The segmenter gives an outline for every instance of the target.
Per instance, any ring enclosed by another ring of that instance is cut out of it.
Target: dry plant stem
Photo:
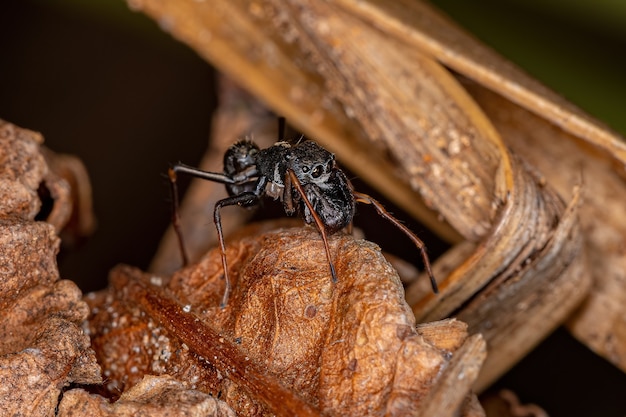
[[[563,211],[563,205],[558,196],[548,189],[543,189],[537,184],[524,178],[527,174],[518,160],[514,167],[516,187],[501,210],[491,233],[464,262],[456,267],[442,284],[443,294],[437,298],[430,296],[415,298],[411,287],[407,292],[407,298],[412,305],[418,318],[427,321],[447,316],[455,311],[481,288],[488,284],[493,276],[507,277],[515,275],[520,263],[538,256],[539,252],[551,236],[552,229]],[[578,246],[580,236],[576,239],[566,240],[561,244]]]
[[[590,295],[568,324],[574,335],[592,349],[622,369],[626,371],[626,321],[624,311],[626,304],[626,288],[623,284],[626,261],[623,250],[626,245],[626,226],[623,220],[626,191],[626,184],[619,174],[622,164],[616,165],[614,160],[585,143],[526,110],[473,83],[466,83],[466,87],[486,110],[492,115],[492,119],[511,147],[527,158],[558,191],[562,196],[572,195],[573,185],[582,183],[583,198],[579,210],[579,219],[585,238],[585,248],[595,282]],[[520,125],[528,126],[528,130],[518,129]]]
[[[538,335],[548,335],[584,297],[590,284],[589,276],[586,272],[586,259],[582,250],[582,241],[576,215],[579,204],[578,197],[574,198],[565,211],[557,196],[539,193],[535,186],[530,182],[518,189],[521,195],[512,195],[507,206],[503,211],[495,233],[473,251],[472,256],[452,270],[442,289],[442,296],[438,300],[427,294],[413,305],[417,317],[427,321],[454,313],[469,324],[472,332],[481,332],[488,342],[490,354],[477,384],[479,390],[484,388],[538,343],[541,339]],[[497,270],[499,274],[480,292],[474,295],[456,277],[462,277],[463,282],[482,281],[479,275]],[[407,292],[408,299],[413,299],[414,285]],[[518,230],[525,230],[532,238],[519,234]],[[457,256],[453,250],[444,256]],[[519,199],[534,202],[534,204],[523,203]],[[419,293],[424,294],[423,288]]]
[[[508,101],[516,104],[571,135],[581,138],[599,148],[608,155],[621,161],[626,162],[626,146],[621,138],[599,121],[594,119],[537,81],[473,37],[427,3],[422,1],[402,0],[387,1],[383,0],[340,0],[336,3],[347,11],[356,15],[395,39],[419,50],[432,58],[490,90],[505,97]],[[624,165],[618,169],[623,173]],[[532,132],[531,128],[524,131]]]
[[[257,17],[264,13],[264,3],[217,1],[205,3],[172,2],[157,0],[129,0],[129,6],[150,15],[158,21],[169,21],[167,29],[174,36],[190,45],[202,56],[266,103],[301,131],[314,138],[331,151],[337,153],[341,163],[381,191],[391,200],[408,212],[419,218],[428,219],[432,229],[450,241],[460,240],[459,234],[440,220],[435,212],[425,206],[423,202],[411,189],[403,176],[391,162],[382,157],[382,153],[372,151],[359,126],[347,116],[338,104],[328,97],[322,79],[318,74],[302,70],[295,46],[284,43],[280,34],[269,31],[269,21],[258,21]]]
[[[535,336],[539,334],[547,335],[555,329],[587,295],[591,282],[582,240],[576,237],[580,232],[577,215],[579,202],[578,197],[572,200],[560,219],[551,237],[546,243],[540,256],[519,266],[516,276],[507,282],[496,281],[465,307],[458,317],[472,322],[471,330],[482,332],[495,349],[501,348],[489,359],[504,364],[524,352],[533,349],[542,339]],[[483,389],[499,376],[498,366],[487,368],[475,385]],[[499,303],[498,300],[507,300]]]
[[[270,375],[258,365],[246,358],[233,342],[223,337],[206,323],[190,313],[185,313],[180,305],[167,296],[157,288],[136,281],[129,282],[125,294],[127,301],[141,306],[145,312],[178,338],[200,357],[210,358],[227,374],[228,378],[245,387],[249,393],[255,396],[270,408],[273,413],[280,416],[318,416],[319,412],[288,390],[282,387],[275,377]],[[114,285],[121,286],[120,282]]]

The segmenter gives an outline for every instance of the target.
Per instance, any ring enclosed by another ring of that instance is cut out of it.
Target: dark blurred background
[[[63,252],[59,261],[62,277],[75,280],[85,292],[105,287],[107,271],[119,262],[146,268],[169,221],[168,189],[164,174],[170,161],[197,164],[205,147],[210,128],[211,113],[215,106],[214,71],[190,49],[174,40],[144,15],[131,12],[123,1],[31,0],[8,0],[0,10],[0,118],[44,134],[47,146],[56,151],[79,155],[91,175],[98,229],[88,241],[70,253]],[[626,130],[626,59],[626,2],[618,0],[587,1],[583,0],[476,0],[469,2],[438,0],[434,2],[469,31],[582,108],[624,134]],[[626,416],[626,376],[571,338],[566,331],[561,328],[493,387],[515,390],[523,402],[533,402],[543,407],[552,416]]]

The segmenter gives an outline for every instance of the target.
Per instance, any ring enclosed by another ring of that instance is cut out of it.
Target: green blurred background
[[[474,35],[560,94],[622,134],[626,133],[626,20],[626,0],[602,0],[598,1],[580,0],[503,0],[499,1],[483,0],[472,1],[434,0],[435,4]]]
[[[0,118],[43,133],[48,146],[56,151],[78,154],[88,167],[94,188],[94,203],[100,226],[92,238],[76,249],[62,252],[59,262],[63,277],[75,280],[85,292],[106,286],[106,271],[122,261],[145,269],[169,220],[168,191],[163,174],[171,161],[197,164],[206,144],[215,102],[213,70],[185,46],[173,40],[152,21],[129,10],[123,1],[31,0],[4,0],[0,14]],[[626,58],[626,0],[585,0],[480,0],[470,1],[438,0],[433,2],[466,29],[549,86],[620,133],[626,134]],[[520,394],[522,402],[534,402],[545,408],[551,416],[626,416],[626,376],[573,340],[562,328],[495,385],[493,389],[509,388]],[[213,233],[211,219],[206,220],[207,233]]]

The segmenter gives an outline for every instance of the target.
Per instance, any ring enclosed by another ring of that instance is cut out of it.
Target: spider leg
[[[232,184],[236,181],[222,173],[216,173],[205,171],[180,163],[171,166],[168,171],[168,175],[170,182],[170,190],[172,201],[172,224],[177,238],[182,259],[185,266],[189,264],[189,258],[184,244],[184,240],[181,228],[179,209],[179,196],[177,182],[177,174],[182,173],[194,177],[220,183],[228,184]]]
[[[352,191],[357,202],[373,205],[379,215],[390,222],[403,232],[406,236],[410,238],[420,251],[423,261],[424,266],[429,277],[432,289],[435,294],[438,294],[439,290],[431,268],[430,262],[428,257],[424,243],[407,227],[389,213],[378,201],[366,194],[354,191]]]
[[[289,200],[284,203],[289,207],[293,207],[293,200],[291,194],[291,185],[293,184],[305,203],[311,214],[322,237],[323,242],[330,268],[331,275],[333,284],[337,282],[337,278],[328,243],[326,232],[326,227],[314,209],[311,203],[307,197],[301,184],[293,170],[287,169],[284,183],[285,185],[285,194]]]
[[[231,288],[227,262],[226,257],[226,251],[222,228],[221,221],[220,209],[224,207],[236,205],[245,206],[256,204],[260,197],[253,192],[247,192],[242,194],[230,197],[217,201],[214,208],[214,221],[216,226],[220,247],[223,270],[224,270],[225,288],[220,307],[223,308],[227,305]]]
[[[224,184],[234,184],[237,182],[232,178],[223,173],[217,173],[206,171],[190,166],[181,163],[177,163],[170,167],[170,172],[174,172],[174,181],[175,179],[176,173],[183,173],[189,175],[193,177],[204,179],[206,180]]]

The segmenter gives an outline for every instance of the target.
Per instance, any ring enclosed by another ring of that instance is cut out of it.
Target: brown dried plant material
[[[567,318],[584,297],[592,282],[577,216],[579,197],[570,197],[575,184],[571,184],[567,193],[557,193],[548,178],[535,174],[524,158],[513,153],[483,109],[443,62],[491,87],[499,81],[503,85],[498,91],[527,106],[535,99],[538,114],[547,106],[549,121],[579,136],[596,136],[596,146],[606,146],[607,134],[594,121],[562,101],[460,31],[426,5],[413,1],[342,0],[335,2],[316,0],[244,2],[240,0],[188,3],[160,0],[133,0],[128,3],[167,24],[166,29],[285,116],[300,129],[338,154],[338,159],[409,212],[427,221],[431,227],[459,244],[435,264],[442,294],[437,298],[419,289],[411,289],[411,304],[419,317],[431,320],[458,314],[476,331],[484,332],[491,352],[478,385],[483,388],[503,373]],[[446,228],[420,201],[417,194],[451,226]],[[516,82],[504,80],[505,75],[520,76],[521,90]],[[546,142],[552,137],[545,135],[535,140]],[[471,62],[485,58],[492,62]]]
[[[487,417],[549,417],[547,412],[537,405],[533,404],[521,404],[519,399],[515,393],[509,390],[502,390],[496,394],[490,394],[481,399],[484,405]]]
[[[430,393],[441,388],[440,382],[461,369],[450,365],[456,361],[463,364],[465,383],[448,389],[451,400],[437,415],[452,415],[461,408],[485,356],[484,343],[480,337],[467,338],[466,326],[451,320],[416,332],[414,316],[404,300],[402,286],[397,275],[374,244],[344,235],[334,235],[329,242],[340,282],[332,284],[319,232],[310,227],[279,230],[230,242],[226,249],[233,289],[227,308],[219,309],[223,288],[221,260],[219,250],[212,250],[197,264],[177,272],[167,283],[161,278],[125,266],[112,271],[110,289],[87,298],[94,314],[90,320],[91,337],[112,392],[122,392],[140,381],[144,374],[169,374],[192,388],[218,394],[240,415],[290,414],[290,406],[302,410],[302,415],[403,415],[413,414],[425,406]]]
[[[626,259],[623,252],[626,245],[626,225],[624,218],[626,187],[622,171],[626,163],[622,150],[623,142],[617,137],[601,146],[591,139],[583,140],[551,124],[534,114],[473,83],[465,83],[468,89],[476,99],[491,115],[493,122],[503,133],[508,145],[524,156],[541,172],[544,181],[548,181],[562,195],[570,197],[573,184],[582,183],[584,196],[580,205],[579,222],[585,237],[585,246],[594,279],[594,283],[591,294],[567,324],[575,337],[626,372],[626,315],[624,311],[626,304],[626,288],[623,284]],[[521,125],[528,126],[527,130],[517,129]]]
[[[196,417],[235,417],[234,412],[223,402],[214,398],[208,394],[186,388],[184,384],[168,376],[159,377],[151,376],[145,376],[138,384],[122,394],[118,400],[112,403],[102,396],[90,394],[86,391],[81,389],[71,390],[65,393],[59,407],[57,417],[82,417],[86,416],[95,417],[171,417],[175,416]]]
[[[59,241],[57,234],[68,220],[71,210],[71,202],[68,185],[49,169],[41,149],[42,136],[0,120],[0,260],[0,375],[0,407],[5,415],[53,416],[62,389],[72,383],[88,384],[101,382],[99,369],[87,338],[80,326],[88,314],[88,307],[82,300],[82,295],[73,282],[59,279],[55,258],[58,251]],[[42,204],[39,198],[42,186],[48,190],[53,203],[47,217],[50,222],[35,221]]]
[[[70,194],[64,196],[69,201],[65,204],[59,204],[59,193],[50,188],[50,196],[55,202],[52,212],[45,221],[55,224],[52,219],[56,218],[55,209],[60,206],[64,206],[71,211],[69,218],[64,221],[61,233],[61,238],[64,245],[71,245],[84,239],[93,233],[96,227],[96,221],[93,209],[91,184],[86,169],[81,160],[72,155],[55,153],[43,147],[42,151],[51,172],[65,181],[55,181],[55,183],[68,183]]]
[[[456,258],[461,251],[461,263],[449,262],[454,265],[448,275],[449,291],[440,299],[427,294],[419,281],[407,290],[407,300],[415,300],[413,307],[418,319],[431,320],[448,316],[465,299],[465,303],[456,313],[456,317],[470,324],[470,331],[483,334],[492,350],[476,386],[480,390],[484,389],[514,362],[541,340],[537,335],[549,333],[579,304],[589,285],[578,220],[576,215],[579,205],[578,193],[565,209],[553,190],[542,189],[538,182],[526,182],[523,188],[514,190],[521,195],[513,195],[497,222],[497,232],[477,246],[461,245],[444,255],[444,262],[438,265],[447,265],[447,257]],[[491,271],[497,271],[497,276],[479,293],[471,297],[466,293],[463,284]],[[468,257],[463,256],[469,247],[473,254]],[[453,284],[458,277],[462,277],[462,281]]]

